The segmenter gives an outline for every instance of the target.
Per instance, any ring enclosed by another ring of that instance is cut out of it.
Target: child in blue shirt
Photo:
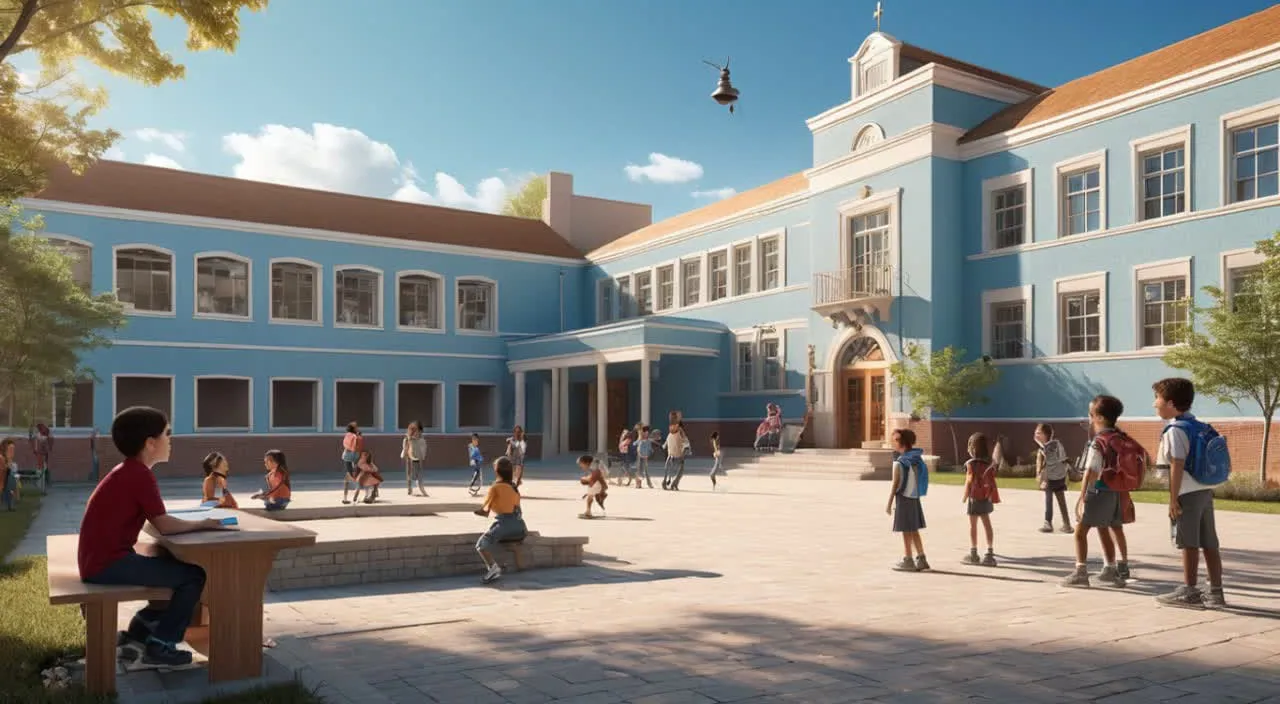
[[[648,471],[649,461],[653,454],[655,444],[652,438],[650,426],[646,425],[641,427],[636,449],[637,453],[636,486],[641,489],[641,480],[647,483],[649,489],[654,487]]]
[[[473,493],[477,493],[482,483],[482,469],[485,461],[479,447],[480,439],[478,434],[473,433],[471,437],[471,441],[467,447],[468,452],[469,464],[473,470],[473,474],[470,483]]]

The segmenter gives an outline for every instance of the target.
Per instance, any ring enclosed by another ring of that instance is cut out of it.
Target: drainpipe
[[[564,332],[566,328],[565,291],[564,293],[565,277],[565,271],[560,268],[559,275],[559,289],[560,311],[560,332]]]

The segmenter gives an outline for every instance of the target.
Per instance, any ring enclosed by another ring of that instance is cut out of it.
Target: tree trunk
[[[1265,486],[1268,480],[1267,473],[1267,467],[1269,440],[1274,409],[1264,410],[1264,414],[1263,418],[1264,422],[1262,437],[1262,443],[1259,473],[1260,482]]]
[[[946,416],[946,421],[953,443],[953,466],[961,465],[958,446],[958,439],[955,430],[954,423],[950,416]]]
[[[25,32],[38,9],[38,0],[25,0],[10,32],[0,43],[0,62],[4,61],[14,49]]]

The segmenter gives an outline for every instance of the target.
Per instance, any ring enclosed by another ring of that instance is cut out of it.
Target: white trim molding
[[[864,198],[843,201],[836,206],[839,218],[839,252],[838,271],[853,267],[852,256],[849,247],[852,234],[850,221],[855,217],[884,210],[888,210],[889,224],[889,260],[895,273],[894,279],[896,283],[902,233],[901,224],[901,207],[903,190],[900,186],[876,193]]]
[[[401,332],[442,334],[446,332],[446,314],[447,308],[445,303],[447,278],[432,271],[421,269],[409,269],[396,272],[394,295],[395,324],[396,330]],[[401,304],[402,296],[400,288],[403,279],[409,277],[424,278],[435,282],[436,288],[435,315],[437,319],[436,327],[407,326],[401,323]]]
[[[482,275],[465,275],[454,278],[454,333],[463,335],[484,336],[497,336],[499,328],[499,285],[497,280]],[[490,285],[490,295],[488,300],[490,324],[490,330],[465,328],[461,327],[460,301],[458,290],[462,283],[482,283]]]
[[[507,363],[508,371],[515,373],[597,365],[601,363],[609,364],[622,362],[645,361],[652,362],[660,360],[663,355],[670,355],[714,358],[719,357],[719,349],[711,349],[680,345],[643,344],[604,350],[595,350],[519,360]]]
[[[192,427],[195,432],[251,431],[254,427],[254,388],[253,377],[247,376],[216,374],[198,375],[193,377],[193,397],[192,401],[193,417]],[[247,395],[246,397],[248,426],[200,426],[199,407],[199,388],[202,380],[215,380],[242,381],[247,384]]]
[[[324,272],[324,266],[314,261],[295,257],[278,257],[269,259],[267,287],[268,287],[268,320],[270,324],[300,325],[307,326],[324,326],[323,310]],[[312,293],[313,309],[313,317],[309,319],[299,319],[279,318],[275,317],[274,271],[278,264],[292,264],[311,268],[313,277],[313,289]]]
[[[430,426],[424,426],[422,430],[424,434],[444,434],[447,426],[445,418],[446,408],[445,398],[447,386],[443,380],[398,379],[395,383],[395,402],[394,409],[395,415],[394,424],[397,430],[407,430],[407,426],[399,428],[401,385],[430,386],[436,387],[435,403],[436,407],[434,411],[436,423]],[[420,422],[419,417],[413,420]]]
[[[1270,122],[1280,122],[1280,99],[1230,112],[1219,117],[1220,170],[1221,205],[1225,206],[1256,201],[1273,202],[1280,198],[1280,194],[1241,200],[1236,200],[1232,192],[1234,156],[1231,135],[1234,131]]]
[[[310,431],[323,432],[322,379],[313,377],[268,377],[268,427],[270,431]],[[306,382],[312,384],[313,402],[313,425],[296,427],[275,425],[274,411],[276,402],[274,385],[276,381],[285,382]]]
[[[500,416],[501,398],[501,386],[493,381],[470,381],[464,380],[454,383],[455,395],[455,405],[458,425],[456,429],[459,432],[492,432],[497,430],[502,424]],[[492,393],[490,401],[490,424],[477,426],[461,426],[461,391],[463,386],[489,387]]]
[[[994,195],[999,192],[1021,186],[1024,190],[1023,221],[1023,244],[1035,242],[1034,193],[1034,167],[986,179],[982,183],[982,216],[983,250],[988,252],[1006,249],[997,247],[994,212],[995,208]]]
[[[254,286],[253,273],[253,259],[230,251],[205,251],[196,253],[192,258],[193,270],[193,318],[200,319],[221,320],[239,322],[252,322],[254,318],[253,299]],[[242,316],[233,314],[222,314],[199,311],[200,299],[200,284],[199,267],[202,259],[224,259],[244,264],[246,268],[246,314]]]
[[[119,407],[118,390],[119,379],[140,378],[163,379],[168,380],[170,387],[170,401],[167,413],[171,429],[174,424],[174,416],[177,412],[176,405],[176,376],[172,374],[132,373],[119,373],[111,375],[112,407],[112,416],[116,415],[124,409]]]
[[[1133,193],[1133,222],[1150,222],[1194,211],[1192,196],[1193,176],[1193,125],[1187,124],[1179,127],[1130,141],[1131,176]],[[1144,216],[1144,182],[1143,155],[1155,151],[1162,151],[1171,147],[1181,147],[1184,153],[1183,168],[1184,210],[1168,216],[1159,215],[1150,219]]]
[[[1034,357],[1034,312],[1033,285],[1028,285],[986,290],[982,292],[982,354],[992,356],[993,362],[1001,362],[1011,358],[995,358],[992,354],[992,330],[994,322],[991,310],[997,305],[1021,302],[1024,306],[1023,323],[1023,348],[1022,359]]]
[[[1056,217],[1056,237],[1061,238],[1077,237],[1107,230],[1108,225],[1107,188],[1107,150],[1103,149],[1058,162],[1054,166],[1054,182],[1053,186],[1054,210]],[[1069,234],[1067,198],[1066,180],[1077,173],[1098,169],[1099,187],[1099,223],[1097,228]]]
[[[1054,284],[1055,298],[1054,302],[1056,337],[1055,356],[1061,359],[1070,359],[1079,355],[1096,354],[1106,354],[1108,350],[1107,327],[1109,322],[1108,307],[1108,272],[1102,271],[1076,275],[1055,279]],[[1073,353],[1064,352],[1067,337],[1066,332],[1065,310],[1062,305],[1065,296],[1076,293],[1085,293],[1097,290],[1099,297],[1099,350],[1095,351],[1090,350]]]
[[[1257,251],[1256,248],[1244,248],[1220,252],[1219,259],[1220,287],[1229,300],[1235,293],[1232,286],[1231,272],[1238,269],[1247,269],[1261,265],[1265,260],[1265,256]]]
[[[177,284],[176,271],[176,256],[173,250],[147,243],[126,243],[112,246],[111,253],[112,288],[111,293],[119,299],[119,254],[123,251],[147,251],[168,256],[170,261],[169,304],[169,310],[165,311],[141,310],[134,308],[132,304],[123,304],[125,315],[148,317],[164,317],[171,318],[176,317]]]
[[[372,427],[360,426],[362,430],[367,429],[381,432],[385,425],[385,411],[384,382],[380,379],[356,378],[335,378],[332,385],[333,399],[334,429],[344,429],[350,421],[340,421],[338,414],[338,389],[340,385],[345,383],[360,384],[376,384],[375,415],[376,422]]]
[[[1134,312],[1134,350],[1157,350],[1166,349],[1168,345],[1144,346],[1145,310],[1145,300],[1142,294],[1144,283],[1160,280],[1177,279],[1184,279],[1188,304],[1195,298],[1192,277],[1192,257],[1188,256],[1134,265],[1131,280]]]
[[[941,123],[927,123],[890,138],[810,169],[804,172],[809,181],[809,194],[814,195],[845,186],[877,174],[889,171],[928,157],[958,159],[959,153],[956,144],[965,131],[961,128]]]
[[[855,134],[850,151],[855,152],[866,149],[884,140],[886,136],[885,130],[878,123],[870,122],[859,128]]]
[[[298,353],[341,354],[376,356],[442,358],[487,359],[502,360],[507,358],[499,354],[462,353],[380,349],[366,349],[263,345],[193,341],[125,340],[112,340],[112,345],[119,346],[170,348],[241,350]]]

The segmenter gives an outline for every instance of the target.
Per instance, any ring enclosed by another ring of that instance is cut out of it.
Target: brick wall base
[[[717,421],[711,420],[691,421],[685,420],[686,432],[692,441],[695,454],[704,455],[710,452],[710,433],[718,431],[722,447],[749,448],[754,446],[759,421]],[[814,447],[812,424],[803,435],[799,444],[800,448]],[[798,417],[796,423],[803,422]]]

